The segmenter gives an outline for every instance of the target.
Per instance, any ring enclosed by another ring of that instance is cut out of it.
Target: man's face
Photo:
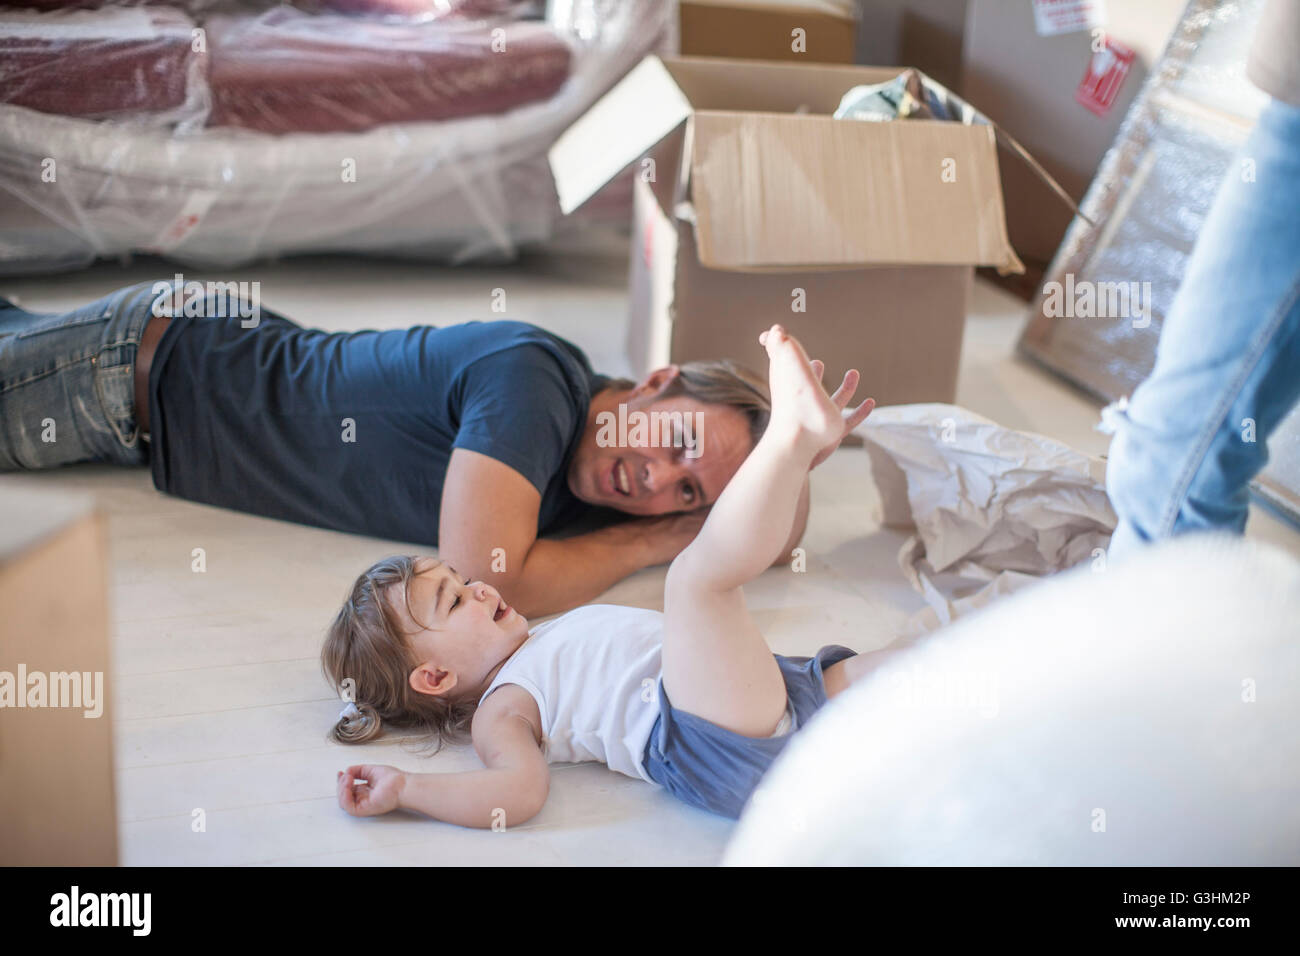
[[[604,421],[605,428],[589,424],[568,471],[568,484],[575,496],[587,503],[643,516],[689,511],[713,504],[752,448],[748,418],[733,406],[706,404],[682,395],[664,399],[639,388],[625,403],[623,413],[615,406]]]

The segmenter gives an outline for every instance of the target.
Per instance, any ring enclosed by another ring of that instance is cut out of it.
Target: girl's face
[[[416,575],[411,579],[405,604],[400,586],[393,589],[394,606],[406,617],[405,625],[418,663],[410,676],[410,684],[417,692],[444,695],[456,690],[463,695],[484,690],[491,676],[528,638],[528,620],[504,603],[496,589],[482,582],[469,582],[448,565],[433,558],[419,558],[416,563]]]

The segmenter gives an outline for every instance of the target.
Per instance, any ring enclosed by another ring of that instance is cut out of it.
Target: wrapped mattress
[[[206,102],[204,84],[206,54],[193,43],[194,21],[183,11],[167,6],[114,6],[101,9],[40,12],[29,10],[0,10],[0,102],[56,115],[101,119],[127,119],[163,124],[194,125],[202,122]]]
[[[208,66],[215,71],[213,117],[228,125],[188,127],[92,120],[0,102],[0,275],[61,271],[139,252],[158,254],[194,268],[232,268],[265,257],[317,253],[375,254],[451,262],[510,259],[521,249],[572,238],[575,224],[561,216],[545,154],[557,136],[647,53],[671,47],[674,7],[657,0],[582,0],[566,19],[543,23],[452,14],[419,22],[488,37],[498,28],[506,43],[501,62],[474,59],[481,47],[460,45],[457,63],[478,63],[482,70],[435,72],[425,89],[408,95],[427,115],[410,121],[410,103],[387,103],[383,83],[353,80],[334,87],[331,97],[310,80],[313,54],[293,52],[297,84],[265,79],[260,91],[217,68],[223,43],[220,16],[204,18]],[[283,7],[247,19],[245,29],[288,30],[307,14]],[[625,221],[627,205],[593,202],[576,217],[604,225]],[[409,51],[418,63],[433,63],[433,42]],[[383,24],[359,19],[360,34],[374,40]],[[272,95],[272,85],[282,98],[288,88],[298,91],[296,105]],[[482,78],[491,72],[501,86],[488,90]],[[520,56],[518,72],[508,64],[512,53]],[[363,117],[383,120],[364,130]],[[465,116],[467,97],[478,111]]]
[[[313,15],[288,7],[279,7],[256,17],[217,16],[208,21],[212,110],[208,126],[245,128],[270,133],[362,131],[379,125],[495,114],[529,103],[549,99],[567,80],[572,58],[570,47],[552,30],[540,22],[476,20],[443,17],[430,22],[384,22],[327,13]]]

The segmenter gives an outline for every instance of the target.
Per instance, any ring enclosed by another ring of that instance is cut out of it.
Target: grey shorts
[[[794,734],[761,738],[746,737],[672,706],[661,679],[658,686],[660,714],[651,732],[643,757],[643,766],[650,778],[681,800],[700,809],[735,819],[770,766]],[[826,701],[824,670],[837,662],[856,655],[854,651],[836,644],[821,648],[813,658],[775,656],[785,682],[796,730],[803,727]]]

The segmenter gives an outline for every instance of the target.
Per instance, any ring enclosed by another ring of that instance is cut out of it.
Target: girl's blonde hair
[[[417,734],[429,736],[438,748],[443,743],[461,742],[466,739],[477,701],[472,698],[452,699],[419,693],[410,686],[409,675],[419,663],[415,658],[400,608],[390,599],[394,588],[400,586],[405,607],[411,580],[417,575],[415,556],[397,555],[379,560],[357,578],[347,599],[327,631],[321,656],[324,675],[342,696],[351,698],[356,708],[341,715],[328,736],[339,743],[358,744],[374,739],[387,725],[415,730]]]

